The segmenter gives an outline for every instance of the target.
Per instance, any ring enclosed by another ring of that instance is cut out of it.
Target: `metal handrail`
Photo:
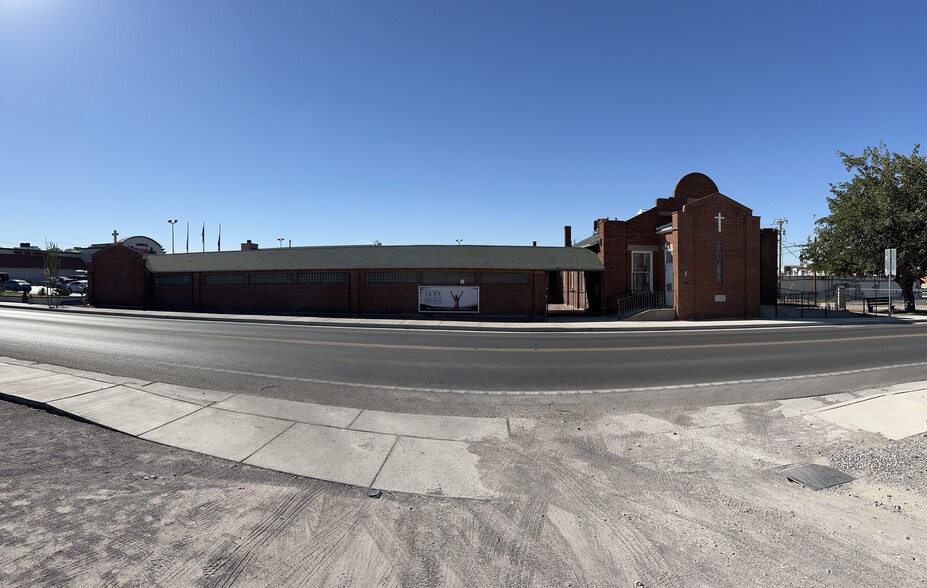
[[[629,315],[646,310],[657,308],[664,308],[665,301],[664,292],[660,291],[653,291],[649,292],[643,292],[631,295],[618,300],[615,302],[616,310],[611,314],[616,314],[620,320]]]

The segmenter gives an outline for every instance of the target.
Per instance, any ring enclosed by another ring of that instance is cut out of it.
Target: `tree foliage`
[[[867,147],[859,157],[838,151],[847,171],[853,174],[849,181],[829,185],[832,196],[827,198],[830,214],[816,221],[815,239],[809,241],[801,258],[803,263],[810,263],[815,269],[835,275],[871,276],[884,273],[884,249],[897,248],[897,275],[895,279],[903,291],[906,311],[914,311],[913,283],[927,273],[927,158],[919,154],[919,145],[915,145],[910,155],[892,153],[881,142],[878,147]]]
[[[46,285],[48,296],[47,298],[49,306],[54,305],[52,294],[58,288],[57,280],[60,270],[60,249],[55,242],[47,242],[44,256],[45,260],[45,267]]]

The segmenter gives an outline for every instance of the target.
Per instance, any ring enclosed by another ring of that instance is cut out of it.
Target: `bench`
[[[887,297],[869,297],[865,298],[865,302],[869,313],[877,313],[878,306],[884,306],[892,312],[895,312],[895,308],[892,304],[889,309],[890,298],[886,296]]]

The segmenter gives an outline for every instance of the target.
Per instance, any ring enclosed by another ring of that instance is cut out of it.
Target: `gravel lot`
[[[472,444],[485,483],[499,492],[499,498],[482,501],[386,493],[379,499],[368,498],[366,490],[262,470],[159,445],[22,406],[0,401],[0,586],[684,586],[924,586],[927,531],[923,436],[890,443],[875,435],[843,430],[813,417],[784,418],[778,403],[724,406],[697,411],[652,411],[648,414],[588,413],[552,400],[544,411],[511,415],[511,440]],[[788,482],[779,472],[787,466],[812,462],[832,465],[859,477],[847,485],[816,492]]]

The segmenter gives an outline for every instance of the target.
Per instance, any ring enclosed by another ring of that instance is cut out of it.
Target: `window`
[[[652,252],[648,251],[632,251],[631,256],[631,281],[632,291],[637,292],[648,292],[652,291]]]
[[[528,285],[530,282],[529,273],[525,272],[489,272],[481,274],[480,279],[482,284],[487,285]]]
[[[155,285],[191,285],[191,275],[155,275]]]
[[[244,278],[244,274],[207,274],[204,278],[204,284],[209,285],[242,285],[245,283]]]
[[[427,285],[475,285],[476,281],[476,272],[433,271],[422,272],[422,278],[421,283]]]
[[[417,283],[417,277],[416,272],[408,271],[373,271],[364,273],[364,284],[413,284]]]
[[[259,274],[249,274],[249,284],[254,285],[285,285],[293,283],[293,273],[261,273]]]
[[[297,282],[300,284],[347,284],[347,272],[310,272],[297,274]]]

